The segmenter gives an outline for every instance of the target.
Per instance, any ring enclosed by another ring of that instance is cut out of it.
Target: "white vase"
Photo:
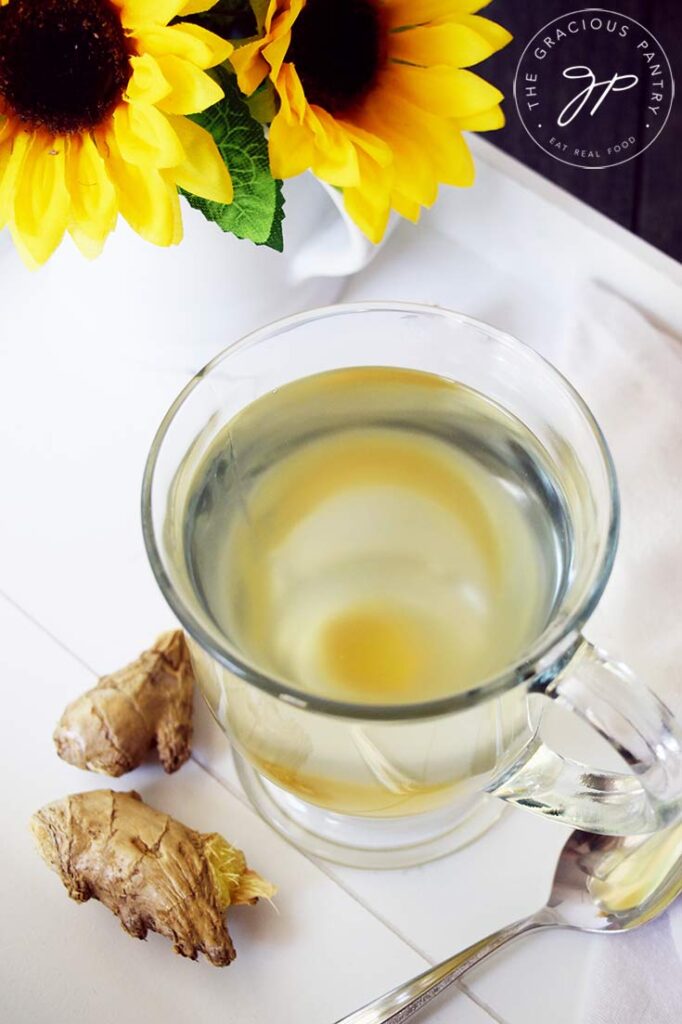
[[[178,246],[162,250],[141,240],[121,219],[99,259],[85,261],[68,238],[45,266],[32,273],[22,265],[5,231],[0,238],[0,290],[4,323],[13,325],[13,343],[17,343],[17,330],[25,342],[40,340],[40,346],[85,346],[94,359],[100,351],[145,365],[196,371],[230,342],[250,330],[293,312],[335,301],[346,277],[368,263],[376,250],[345,215],[337,192],[321,184],[309,174],[285,183],[284,254],[226,235],[183,201],[184,241]]]

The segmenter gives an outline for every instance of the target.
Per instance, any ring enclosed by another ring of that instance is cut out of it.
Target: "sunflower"
[[[371,240],[377,243],[383,235],[391,209],[416,222],[421,208],[434,203],[439,183],[463,186],[472,184],[475,167],[461,132],[499,129],[504,123],[500,91],[466,69],[491,55],[512,39],[508,31],[475,13],[491,0],[270,0],[262,37],[235,50],[231,58],[242,91],[249,96],[269,76],[281,103],[270,129],[269,146],[272,173],[277,177],[291,177],[309,168],[321,179],[343,190],[346,210]]]
[[[224,95],[205,70],[227,59],[233,47],[211,32],[190,23],[169,24],[176,16],[206,10],[216,0],[0,0],[0,226],[8,225],[20,253],[31,266],[45,262],[68,231],[85,255],[96,255],[121,214],[140,236],[162,247],[179,242],[183,234],[177,187],[222,204],[232,200],[230,175],[210,134],[184,116],[206,109]]]

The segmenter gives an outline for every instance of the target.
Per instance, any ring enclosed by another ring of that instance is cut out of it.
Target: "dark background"
[[[603,0],[603,8],[631,16],[651,31],[667,53],[678,90],[668,122],[658,138],[648,150],[625,164],[596,171],[564,165],[543,152],[528,136],[518,116],[513,99],[513,78],[521,54],[532,36],[555,17],[584,8],[601,6],[597,0],[592,3],[575,0],[495,0],[479,13],[504,25],[515,37],[505,49],[475,69],[504,92],[507,124],[501,131],[486,133],[486,139],[676,259],[682,262],[682,0]]]

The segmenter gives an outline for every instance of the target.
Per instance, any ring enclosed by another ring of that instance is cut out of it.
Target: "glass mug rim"
[[[603,434],[591,410],[567,378],[547,359],[516,337],[477,318],[439,306],[401,301],[366,301],[335,304],[308,310],[276,320],[241,337],[222,350],[190,379],[171,404],[157,429],[146,462],[142,482],[141,509],[143,538],[153,573],[165,599],[186,630],[209,655],[240,679],[297,708],[343,718],[371,721],[407,721],[444,716],[483,702],[542,674],[572,653],[582,628],[598,604],[612,570],[617,547],[620,517],[619,491],[613,459]],[[373,704],[333,700],[301,690],[285,680],[264,673],[233,649],[224,637],[211,636],[176,589],[165,569],[154,526],[152,503],[155,473],[162,446],[175,416],[200,383],[236,352],[307,323],[339,316],[382,312],[437,317],[478,331],[546,370],[579,410],[597,445],[606,473],[610,503],[609,517],[603,554],[595,565],[590,583],[581,600],[558,630],[554,618],[518,658],[501,671],[466,690],[430,701],[396,704]]]

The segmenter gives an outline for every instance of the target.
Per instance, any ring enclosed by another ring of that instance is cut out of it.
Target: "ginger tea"
[[[370,706],[426,702],[471,689],[510,666],[542,631],[560,594],[566,570],[569,533],[563,502],[544,450],[526,427],[490,400],[464,386],[424,372],[380,367],[358,367],[319,374],[290,383],[255,401],[223,428],[196,473],[186,514],[185,554],[190,576],[202,605],[239,655],[263,673],[330,700]],[[360,730],[337,746],[321,717],[316,735],[313,716],[307,716],[304,736],[276,715],[269,724],[236,679],[230,731],[267,775],[311,801],[355,813],[403,813],[433,804],[473,768],[481,752],[471,751],[465,767],[443,769],[436,734],[401,742],[396,758],[377,748],[376,730]],[[410,753],[431,743],[431,770],[410,771]],[[486,743],[497,747],[502,738],[491,735]]]

